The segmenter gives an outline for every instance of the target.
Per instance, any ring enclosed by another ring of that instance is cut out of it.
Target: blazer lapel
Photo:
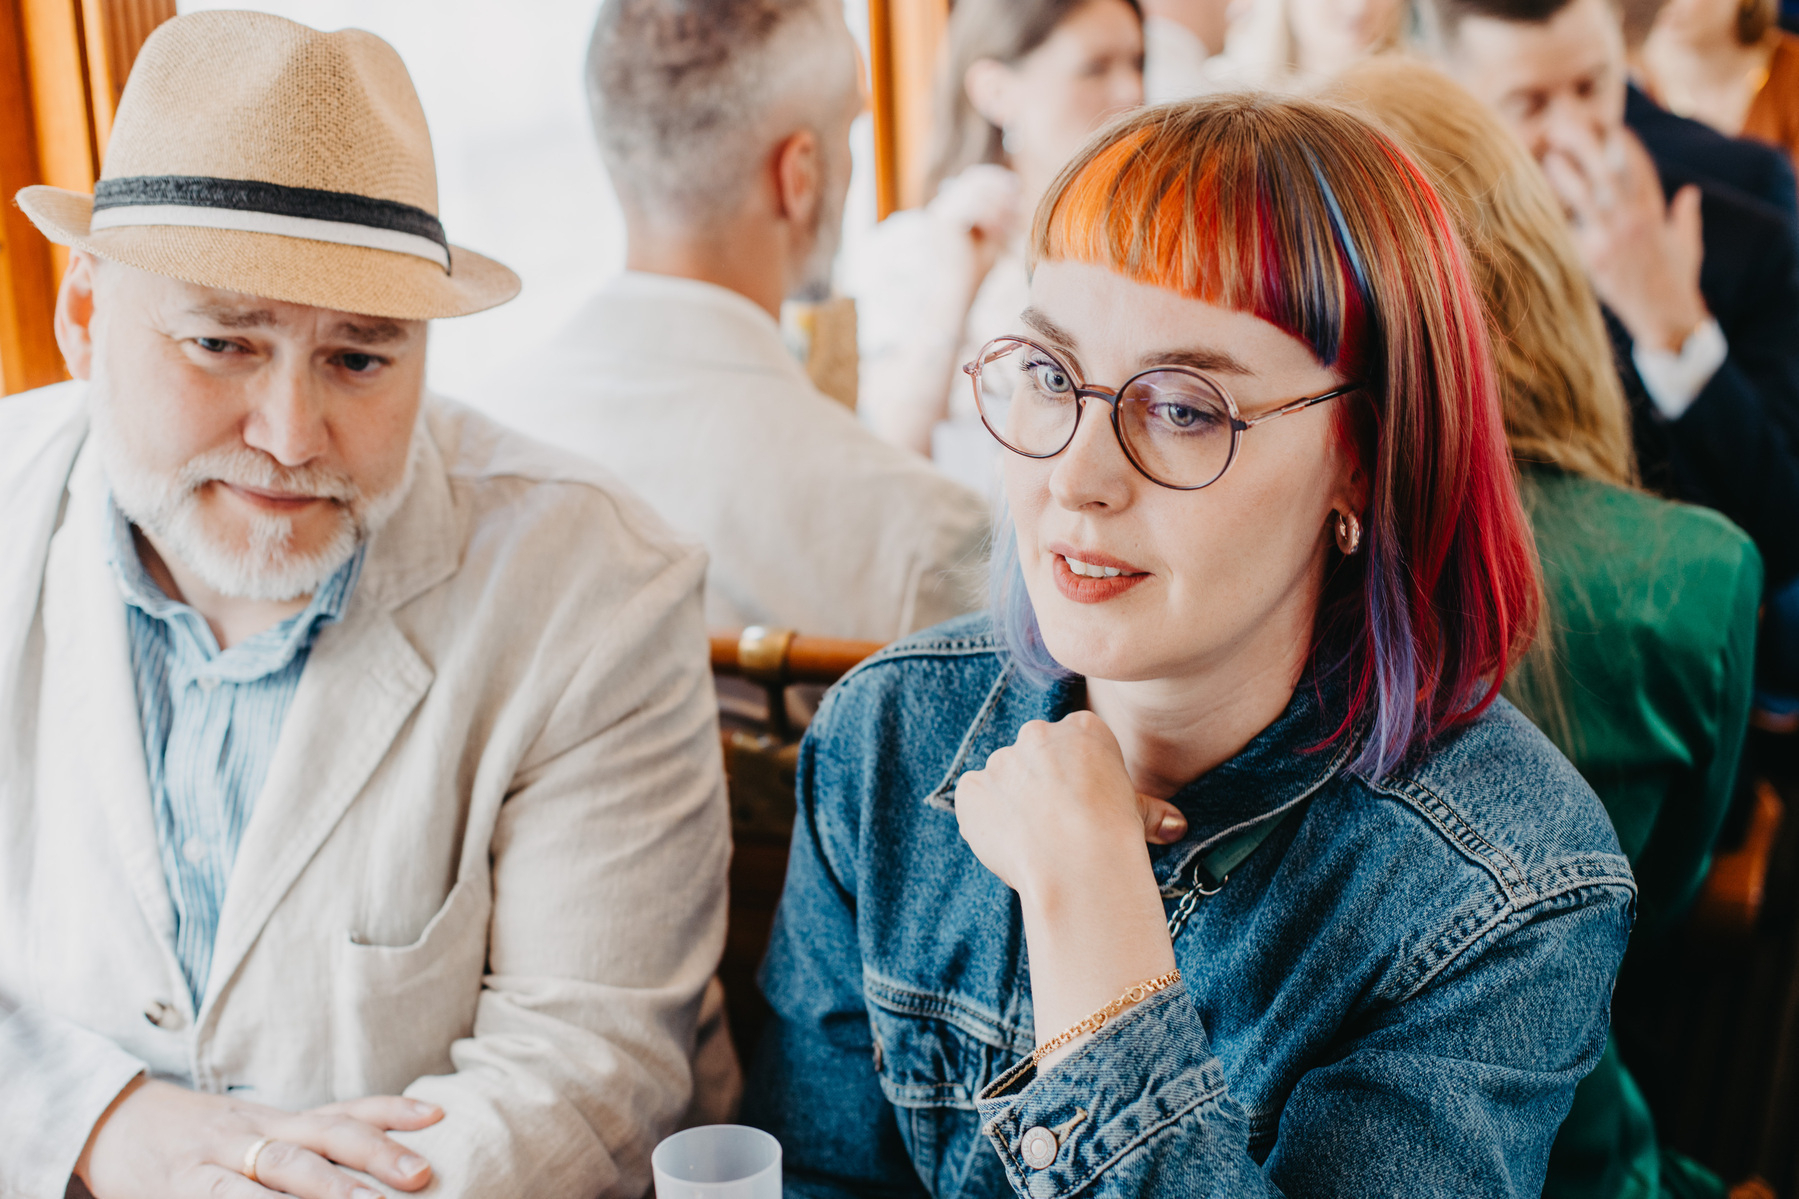
[[[392,610],[455,571],[460,545],[453,504],[442,461],[421,419],[412,488],[398,513],[370,544],[361,579],[340,624],[324,627],[314,644],[284,723],[264,787],[250,814],[223,903],[201,1019],[243,962],[272,913],[377,769],[435,676],[395,623]]]
[[[41,611],[44,619],[45,663],[41,694],[37,788],[41,810],[91,811],[115,849],[127,883],[154,935],[160,939],[174,977],[181,977],[172,952],[174,917],[163,868],[148,781],[122,596],[110,565],[106,533],[108,492],[95,454],[89,448],[80,455],[71,478],[69,508],[65,523],[52,542],[45,571]]]

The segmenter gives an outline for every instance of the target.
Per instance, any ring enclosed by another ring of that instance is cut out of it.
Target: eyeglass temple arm
[[[1300,398],[1255,418],[1242,422],[1242,428],[1248,429],[1288,414],[1299,411],[1359,389],[1362,385],[1358,383],[1344,386],[1316,396]]]

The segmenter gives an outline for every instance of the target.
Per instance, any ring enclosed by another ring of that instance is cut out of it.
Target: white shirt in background
[[[771,625],[814,635],[887,641],[983,605],[988,508],[980,497],[943,476],[920,457],[882,442],[841,405],[820,393],[784,345],[776,321],[747,297],[710,283],[630,271],[607,284],[554,340],[479,391],[485,410],[536,437],[601,463],[678,529],[701,540],[710,552],[705,611],[710,627]]]

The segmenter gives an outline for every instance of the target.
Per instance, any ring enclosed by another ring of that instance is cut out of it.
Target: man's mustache
[[[361,489],[344,473],[327,468],[313,466],[285,467],[266,454],[246,446],[237,446],[210,451],[190,460],[178,471],[177,480],[183,491],[192,494],[210,483],[219,482],[264,491],[329,500],[342,504],[353,504],[362,498]]]

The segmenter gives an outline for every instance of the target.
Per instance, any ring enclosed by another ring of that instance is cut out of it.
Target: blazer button
[[[150,1003],[143,1012],[147,1021],[166,1031],[177,1031],[183,1027],[184,1019],[180,1011],[171,1004],[158,1000]]]
[[[1024,1135],[1021,1144],[1021,1154],[1026,1165],[1035,1170],[1045,1169],[1053,1163],[1058,1153],[1059,1145],[1055,1135],[1045,1128],[1039,1126],[1029,1129]]]

